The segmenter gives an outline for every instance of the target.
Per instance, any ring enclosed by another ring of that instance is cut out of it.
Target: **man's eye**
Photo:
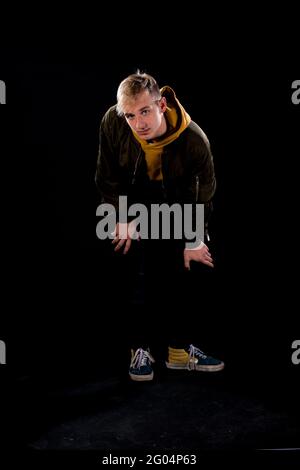
[[[145,116],[148,114],[149,114],[149,110],[144,110],[143,112],[142,110],[142,115]]]

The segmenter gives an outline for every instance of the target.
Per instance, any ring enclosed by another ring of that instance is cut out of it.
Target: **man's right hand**
[[[140,234],[136,230],[136,224],[134,219],[129,223],[117,223],[116,227],[113,233],[114,237],[112,244],[115,245],[114,251],[119,251],[124,247],[123,254],[126,254],[129,250],[131,246],[132,240],[135,239],[140,240]]]

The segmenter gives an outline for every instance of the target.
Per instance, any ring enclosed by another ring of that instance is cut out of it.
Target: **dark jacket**
[[[115,105],[106,112],[101,122],[99,141],[99,151],[96,175],[96,183],[102,197],[102,202],[110,203],[118,210],[118,196],[127,194],[129,203],[142,202],[146,199],[147,187],[149,183],[144,152],[132,132],[124,117],[117,114]],[[162,169],[163,179],[161,183],[164,190],[165,199],[169,204],[176,203],[205,203],[206,208],[210,207],[210,202],[214,194],[216,185],[213,160],[208,139],[200,127],[195,122],[191,121],[187,128],[183,131],[177,139],[165,147],[162,156]]]

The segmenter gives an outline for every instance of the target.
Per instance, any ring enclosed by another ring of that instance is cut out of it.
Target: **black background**
[[[89,50],[59,50],[18,47],[2,52],[0,77],[7,85],[7,105],[1,107],[2,270],[3,291],[0,338],[7,344],[7,363],[0,372],[14,379],[24,376],[42,378],[46,376],[61,382],[70,380],[83,381],[105,368],[106,353],[116,342],[119,305],[111,290],[106,289],[107,274],[103,267],[103,251],[95,235],[97,196],[94,181],[100,119],[106,109],[114,103],[117,86],[123,78],[138,68],[155,76],[161,86],[167,84],[174,88],[178,97],[194,120],[204,129],[210,140],[214,157],[218,186],[215,203],[216,266],[214,277],[213,321],[217,328],[209,338],[218,342],[217,350],[226,360],[232,370],[250,377],[255,389],[270,391],[278,400],[296,397],[297,382],[297,366],[291,364],[292,342],[299,337],[297,306],[298,235],[297,222],[297,174],[299,110],[291,101],[291,85],[296,76],[281,78],[272,69],[256,64],[256,60],[226,57],[212,68],[200,60],[196,68],[195,60],[183,55],[163,60],[136,57],[125,53],[101,55]]]

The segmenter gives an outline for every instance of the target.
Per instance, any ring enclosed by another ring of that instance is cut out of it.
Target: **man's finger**
[[[120,250],[122,246],[123,246],[126,241],[125,239],[121,239],[121,241],[120,239],[114,250],[115,251],[116,251]]]
[[[214,264],[211,262],[206,262],[207,265],[213,268],[214,268]]]
[[[184,258],[184,265],[187,270],[190,270],[190,260],[186,258]]]
[[[131,244],[131,239],[127,239],[126,242],[123,254],[125,254],[129,251]]]

